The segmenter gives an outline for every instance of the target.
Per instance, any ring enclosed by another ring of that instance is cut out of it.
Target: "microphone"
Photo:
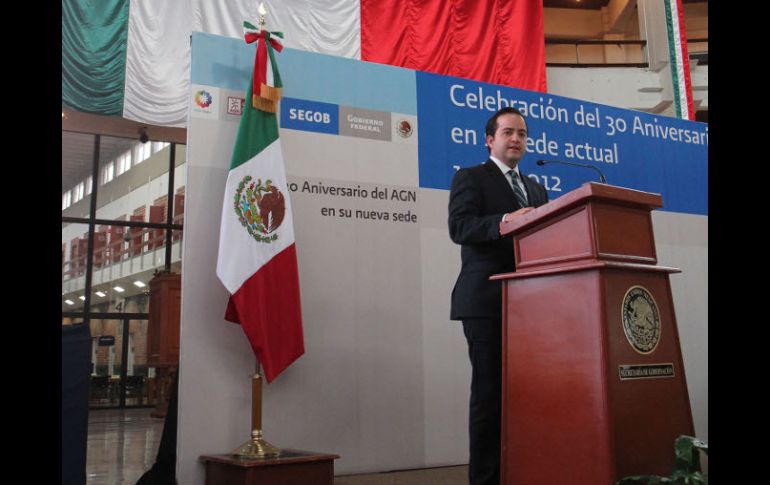
[[[536,163],[537,165],[542,166],[546,164],[553,163],[574,166],[588,168],[595,170],[599,175],[601,183],[605,184],[607,183],[605,178],[601,171],[596,167],[592,165],[588,164],[582,164],[576,163],[557,160],[552,160],[548,161],[544,160],[538,160]]]

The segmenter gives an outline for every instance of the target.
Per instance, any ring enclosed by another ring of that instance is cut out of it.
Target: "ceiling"
[[[611,0],[543,0],[543,6],[546,8],[561,8],[584,9],[592,9],[597,10],[608,5]],[[708,0],[683,0],[682,3],[706,3]]]
[[[100,134],[100,163],[103,164],[114,159],[130,147],[139,142],[140,137],[146,136],[150,141],[161,141],[174,142],[182,144],[186,143],[186,129],[182,128],[153,126],[116,116],[100,116],[76,111],[62,105],[62,193],[72,188],[92,174],[93,158],[94,134]]]
[[[62,131],[62,193],[72,188],[92,174],[93,166],[95,135]],[[135,139],[102,136],[100,140],[100,165],[114,159],[139,141]]]

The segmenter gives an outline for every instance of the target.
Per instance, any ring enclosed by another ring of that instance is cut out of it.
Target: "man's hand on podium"
[[[502,222],[506,222],[510,220],[515,217],[523,215],[534,210],[534,207],[525,207],[517,210],[513,212],[505,214],[503,217]]]

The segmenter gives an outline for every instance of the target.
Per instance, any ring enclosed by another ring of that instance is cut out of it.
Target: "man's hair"
[[[486,126],[485,131],[486,136],[494,136],[496,131],[498,127],[498,118],[502,115],[509,114],[513,114],[521,116],[525,123],[525,127],[527,127],[526,119],[522,113],[516,108],[512,107],[504,107],[496,112],[487,122]]]

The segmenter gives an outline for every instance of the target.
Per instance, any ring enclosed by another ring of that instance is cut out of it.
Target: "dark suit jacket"
[[[460,170],[455,174],[450,191],[448,224],[451,241],[461,245],[462,266],[452,294],[450,319],[455,320],[474,318],[493,318],[502,316],[501,281],[489,281],[489,277],[494,274],[515,271],[512,237],[500,238],[499,227],[503,215],[520,208],[512,189],[505,176],[491,159],[481,165]],[[543,186],[520,172],[530,205],[537,208],[548,201],[547,191]]]

